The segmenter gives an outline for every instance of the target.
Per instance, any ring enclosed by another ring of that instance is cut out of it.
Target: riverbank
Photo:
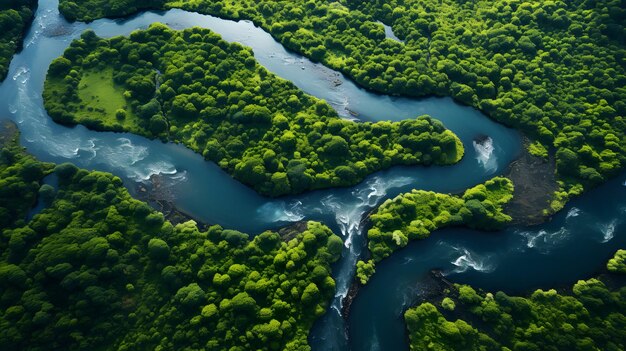
[[[626,282],[626,275],[622,272],[608,270],[605,263],[599,273],[556,287],[544,287],[539,294],[533,289],[522,293],[510,294],[502,294],[500,290],[485,290],[466,284],[457,285],[441,280],[450,286],[440,294],[429,297],[423,296],[408,308],[413,314],[404,318],[403,322],[408,329],[404,331],[411,334],[412,344],[407,335],[406,342],[412,347],[424,347],[423,338],[434,335],[427,343],[446,344],[445,334],[437,334],[437,330],[445,330],[445,323],[464,321],[476,330],[467,338],[479,340],[476,331],[493,339],[497,343],[513,345],[518,341],[528,337],[528,332],[538,327],[544,330],[535,334],[529,343],[545,344],[553,341],[552,335],[570,324],[581,322],[589,325],[591,329],[597,328],[596,332],[588,333],[589,327],[581,333],[566,333],[570,338],[574,335],[579,340],[594,338],[594,344],[602,342],[602,335],[611,335],[607,338],[621,344],[625,340],[619,333],[621,325],[611,323],[623,317],[623,305],[618,302],[620,293]],[[422,323],[416,324],[416,309],[423,311],[425,302],[436,307],[438,317],[432,314],[426,319],[419,319]],[[508,329],[518,331],[514,337],[506,332],[502,333],[502,317],[507,317]],[[559,314],[567,310],[567,318]],[[576,344],[570,340],[569,345]],[[417,328],[421,329],[416,333]]]
[[[287,242],[295,238],[300,234],[307,230],[308,226],[308,221],[302,220],[304,221],[299,221],[292,224],[288,226],[278,229],[278,233],[280,236],[282,241]]]
[[[551,153],[547,159],[532,155],[528,150],[530,140],[524,136],[523,139],[523,146],[520,157],[513,161],[505,171],[504,176],[510,179],[514,185],[513,199],[504,206],[504,212],[513,217],[510,225],[519,226],[526,226],[537,225],[542,223],[549,219],[544,211],[549,208],[550,202],[558,188],[555,171],[556,167],[554,154]]]
[[[174,225],[192,220],[197,223],[199,229],[206,230],[210,225],[177,208],[175,202],[175,196],[172,191],[171,187],[168,186],[166,177],[159,174],[155,174],[150,177],[148,181],[141,183],[136,183],[133,192],[133,197],[139,200],[147,203],[156,210],[162,213],[165,219],[169,221]],[[300,234],[307,230],[309,221],[303,220],[292,223],[287,226],[279,228],[275,231],[280,235],[282,241],[287,242],[295,238]]]
[[[0,119],[0,148],[3,147],[9,142],[15,140],[18,136],[18,129],[16,124],[12,121],[5,119]]]
[[[170,221],[174,225],[192,220],[196,222],[200,230],[205,230],[209,225],[195,218],[176,207],[174,194],[172,192],[170,187],[168,187],[163,176],[159,174],[153,174],[146,183],[135,183],[135,187],[133,195],[136,199],[147,203],[156,210],[162,213],[166,220]]]
[[[31,0],[21,5],[21,8],[12,8],[20,5],[16,4],[12,5],[11,4],[3,5],[7,8],[0,9],[0,14],[5,15],[7,10],[12,10],[17,12],[18,16],[24,22],[12,24],[15,26],[21,25],[22,27],[19,33],[13,33],[13,28],[7,28],[7,30],[0,35],[0,49],[2,57],[0,57],[0,83],[4,81],[8,74],[10,64],[14,56],[22,51],[24,47],[24,40],[31,29],[39,3],[35,0]],[[14,34],[14,37],[5,37],[9,35]],[[26,11],[30,9],[30,16]],[[24,15],[28,15],[28,17],[21,17]],[[11,50],[10,46],[14,46]]]
[[[514,218],[508,226],[520,225],[527,226],[545,222],[548,218],[543,212],[548,206],[553,194],[558,188],[554,174],[555,161],[553,156],[547,160],[531,155],[528,151],[529,139],[523,137],[524,146],[519,157],[512,162],[504,172],[504,176],[512,180],[515,187],[513,198],[510,202],[516,202],[512,206],[509,202],[505,207],[505,212]],[[454,284],[445,278],[441,270],[433,269],[427,277],[419,281],[420,291],[419,296],[415,296],[415,300],[407,306],[405,310],[419,303],[439,300],[445,295],[445,290],[451,288]],[[363,287],[355,276],[343,301],[341,312],[343,319],[347,322],[350,317],[351,306]],[[375,207],[364,217],[363,221],[367,221],[371,213],[375,213],[378,207]],[[487,136],[482,136],[474,140],[479,143],[483,143],[487,140]],[[408,344],[408,333],[404,334]],[[346,323],[347,329],[350,323]]]
[[[347,322],[349,318],[351,306],[359,291],[363,286],[355,274],[352,279],[351,284],[347,292],[345,297],[343,297],[341,305],[341,315],[345,322],[346,320],[346,329],[348,329],[349,325]],[[367,237],[367,230],[371,227],[370,216],[378,210],[379,205],[372,208],[368,211],[364,213],[359,223],[359,228],[363,228],[363,234]],[[368,241],[366,239],[364,251],[360,258],[361,260],[366,261],[371,258],[371,253],[367,245]]]
[[[363,286],[355,276],[353,279],[349,289],[346,295],[343,299],[342,302],[341,315],[346,322],[349,320],[351,306],[359,291]],[[349,328],[349,323],[346,323],[346,328]]]

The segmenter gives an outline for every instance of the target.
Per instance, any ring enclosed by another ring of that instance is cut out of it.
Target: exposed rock
[[[548,218],[544,213],[544,209],[548,208],[556,190],[558,190],[558,186],[555,174],[555,159],[552,152],[547,160],[530,154],[527,149],[529,142],[528,138],[524,138],[524,149],[522,155],[516,160],[512,162],[504,175],[513,181],[514,187],[513,199],[506,205],[504,209],[507,214],[511,215],[513,219],[511,224],[516,225],[535,225],[545,222]]]
[[[278,233],[283,241],[287,242],[291,240],[301,233],[307,230],[308,226],[308,221],[298,221],[286,227],[279,229]]]
[[[138,200],[146,202],[156,210],[163,213],[164,217],[174,225],[192,220],[195,221],[201,230],[209,226],[186,213],[185,213],[177,208],[174,203],[174,196],[161,175],[156,174],[151,176],[148,182],[137,184],[135,193],[134,195]]]

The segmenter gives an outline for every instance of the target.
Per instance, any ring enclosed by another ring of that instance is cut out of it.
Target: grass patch
[[[81,101],[76,118],[76,123],[82,123],[96,119],[100,121],[105,129],[114,129],[123,125],[125,130],[137,131],[142,129],[139,125],[139,119],[132,111],[124,96],[124,88],[114,83],[112,69],[83,71],[79,85],[78,94]],[[120,120],[116,116],[116,112],[121,109],[125,110],[126,114],[125,118]]]

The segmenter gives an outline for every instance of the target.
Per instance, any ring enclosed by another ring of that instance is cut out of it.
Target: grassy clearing
[[[115,84],[113,80],[113,69],[107,69],[99,71],[92,70],[83,72],[79,85],[78,94],[81,101],[79,111],[76,115],[76,122],[79,123],[89,120],[93,120],[95,116],[101,121],[103,126],[107,129],[124,125],[124,129],[137,130],[141,130],[138,117],[132,111],[124,96],[124,88]],[[118,120],[116,116],[116,112],[121,109],[126,110],[126,117],[122,120]]]

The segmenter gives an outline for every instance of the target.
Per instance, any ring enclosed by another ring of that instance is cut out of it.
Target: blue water
[[[398,350],[407,349],[404,325],[402,317],[405,310],[416,303],[422,291],[423,282],[429,278],[430,270],[435,268],[443,270],[450,281],[464,283],[493,292],[502,290],[510,294],[522,294],[538,288],[569,287],[578,280],[592,277],[618,249],[626,247],[626,187],[622,183],[626,177],[626,172],[619,177],[573,201],[547,224],[528,228],[511,228],[498,232],[489,233],[455,228],[436,231],[428,239],[412,243],[377,265],[377,272],[354,300],[349,320],[350,330],[350,349],[355,350]]]
[[[145,182],[154,174],[162,175],[178,208],[205,222],[252,233],[257,233],[303,219],[321,220],[342,236],[346,244],[342,259],[335,265],[333,274],[337,282],[337,294],[328,313],[317,322],[310,339],[315,350],[334,350],[341,349],[368,350],[378,343],[385,350],[405,347],[403,337],[397,339],[403,328],[391,312],[406,306],[401,297],[407,295],[405,280],[416,284],[416,272],[425,272],[433,265],[442,265],[461,250],[453,240],[450,245],[434,245],[437,236],[466,238],[470,242],[472,251],[492,247],[514,251],[525,244],[519,240],[504,241],[497,238],[522,237],[512,232],[483,234],[452,230],[434,234],[433,238],[411,245],[396,256],[380,264],[371,282],[354,303],[350,325],[351,345],[347,343],[344,323],[338,311],[352,279],[355,264],[366,246],[361,220],[366,213],[386,199],[415,188],[447,192],[458,192],[501,173],[520,152],[520,137],[516,132],[492,121],[475,109],[457,104],[450,98],[407,99],[374,94],[358,87],[339,73],[286,50],[269,35],[249,22],[235,22],[178,10],[145,13],[125,20],[101,20],[90,23],[68,23],[60,17],[54,0],[40,3],[32,29],[26,39],[24,51],[15,57],[10,68],[9,78],[0,86],[0,116],[8,116],[19,124],[23,145],[41,160],[59,163],[70,161],[84,168],[108,171],[120,176],[132,191],[137,183]],[[446,167],[396,167],[372,175],[359,185],[349,188],[331,189],[278,199],[266,199],[236,181],[214,164],[180,145],[168,144],[125,133],[93,132],[81,126],[69,128],[54,123],[44,110],[41,95],[47,67],[85,29],[91,28],[100,36],[126,35],[153,22],[163,22],[176,29],[200,25],[221,34],[225,40],[239,42],[253,48],[257,60],[269,70],[295,84],[306,92],[328,101],[342,117],[366,121],[399,120],[428,114],[438,119],[461,138],[465,147],[465,157],[457,165]],[[481,285],[481,277],[489,277],[498,270],[472,275],[474,268],[469,268],[463,273],[451,273],[452,277]],[[410,262],[405,273],[392,264],[414,251],[422,258],[432,257],[415,266]],[[612,251],[625,228],[619,223],[614,231],[615,238],[599,245],[605,250]],[[501,278],[495,288],[531,287],[536,283],[513,282]],[[483,134],[490,138],[485,145],[477,145],[472,141]],[[591,206],[587,213],[597,213],[587,195],[580,200]],[[510,255],[501,255],[492,257],[495,267]],[[596,261],[605,260],[592,250],[586,256]],[[612,190],[606,195],[617,200],[619,192]],[[572,275],[580,274],[581,269],[567,268]],[[400,279],[382,285],[385,279]],[[392,325],[396,334],[386,329]],[[549,224],[541,228],[552,230]]]

